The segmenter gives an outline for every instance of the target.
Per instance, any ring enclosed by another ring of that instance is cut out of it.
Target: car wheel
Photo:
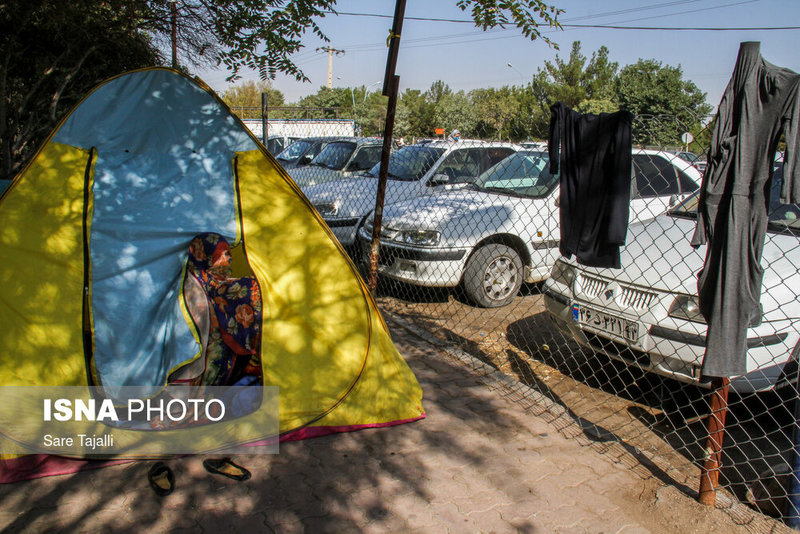
[[[490,308],[505,306],[510,303],[517,294],[522,284],[523,272],[523,266],[519,254],[511,247],[500,244],[489,244],[480,248],[469,258],[464,273],[464,286],[468,297],[479,306]]]

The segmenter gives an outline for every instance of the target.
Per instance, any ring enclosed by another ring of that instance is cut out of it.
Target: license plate
[[[607,314],[603,312],[588,308],[575,305],[573,307],[573,320],[579,323],[626,339],[633,342],[637,341],[639,337],[639,324],[622,318]]]

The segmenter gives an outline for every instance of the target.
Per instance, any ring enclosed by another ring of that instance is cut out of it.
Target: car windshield
[[[404,181],[415,181],[421,179],[433,165],[444,153],[444,149],[431,147],[423,145],[410,145],[392,153],[389,159],[388,172],[388,178],[393,180]],[[375,177],[379,175],[380,164],[378,163],[369,170],[368,175]]]
[[[540,198],[548,195],[558,183],[558,175],[552,175],[549,171],[549,158],[544,152],[520,151],[509,156],[486,171],[477,178],[473,185],[479,189],[534,198]]]
[[[313,145],[312,141],[298,140],[290,145],[276,156],[276,158],[283,161],[292,162],[299,158]]]
[[[334,142],[328,144],[310,163],[310,165],[319,166],[335,170],[341,170],[350,158],[356,148],[356,143],[352,142]]]
[[[780,201],[780,195],[783,182],[783,162],[778,162],[775,167],[770,192],[769,216],[768,231],[775,233],[788,233],[800,235],[800,204],[785,204]],[[699,199],[699,192],[697,192],[668,213],[671,215],[679,217],[696,218]]]
[[[699,156],[691,152],[678,152],[676,155],[680,157],[682,159],[690,163],[693,163],[699,159]]]

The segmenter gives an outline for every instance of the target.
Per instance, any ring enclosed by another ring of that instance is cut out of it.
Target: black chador
[[[626,111],[596,114],[579,114],[561,102],[552,106],[549,139],[550,172],[554,174],[560,171],[560,226],[561,232],[560,253],[568,258],[574,254],[581,265],[620,268],[620,246],[624,245],[628,226],[631,186],[631,126],[633,115]]]

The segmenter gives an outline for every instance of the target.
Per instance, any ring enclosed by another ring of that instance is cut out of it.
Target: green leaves
[[[557,22],[557,16],[564,11],[547,4],[542,0],[457,0],[457,6],[463,11],[469,11],[477,27],[485,30],[497,27],[516,26],[524,36],[532,40],[540,38],[547,43],[557,49],[557,45],[541,33],[540,26],[560,29],[561,25]]]
[[[713,109],[705,100],[706,94],[701,92],[693,82],[684,80],[681,67],[664,66],[654,59],[640,59],[637,63],[626,66],[622,69],[616,82],[616,98],[621,108],[629,110],[643,122],[634,126],[636,138],[643,144],[681,146],[680,134],[696,129]]]

